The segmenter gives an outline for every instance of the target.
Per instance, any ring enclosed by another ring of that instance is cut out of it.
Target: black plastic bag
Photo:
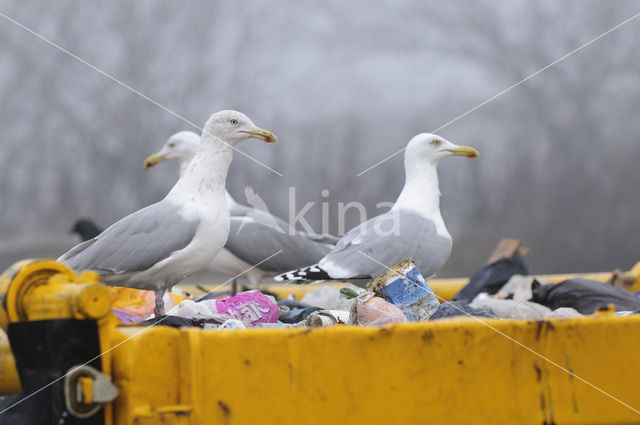
[[[144,321],[144,323],[153,326],[167,326],[176,328],[185,327],[202,327],[199,323],[191,319],[181,317],[177,316],[168,316],[163,316],[151,318]]]
[[[491,295],[497,293],[514,274],[526,275],[530,274],[523,259],[520,255],[513,255],[515,256],[503,258],[493,263],[486,265],[478,270],[471,278],[468,284],[455,295],[454,300],[468,304],[480,293],[485,292]]]
[[[583,314],[590,314],[600,308],[605,308],[610,304],[615,305],[618,311],[632,311],[640,309],[640,299],[630,293],[599,282],[578,278],[564,281],[556,285],[552,284],[544,285],[534,282],[532,285],[532,301],[542,304],[554,310],[560,307],[571,307]]]

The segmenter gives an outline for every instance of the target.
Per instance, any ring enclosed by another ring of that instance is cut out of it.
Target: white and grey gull
[[[288,223],[276,216],[269,213],[261,198],[249,187],[244,190],[251,207],[240,204],[226,191],[226,196],[231,218],[229,235],[225,246],[207,267],[208,270],[232,276],[245,275],[253,285],[257,286],[268,272],[279,273],[316,262],[329,253],[338,239],[330,235],[316,235],[289,228]],[[190,131],[182,131],[171,135],[161,149],[147,158],[143,166],[148,169],[166,160],[175,160],[179,165],[180,176],[185,173],[200,143],[200,135]],[[277,256],[270,256],[277,251],[282,251]]]
[[[416,136],[409,142],[404,154],[405,184],[393,207],[387,212],[371,219],[352,229],[343,236],[332,251],[315,264],[285,273],[274,278],[279,281],[288,280],[295,281],[337,279],[360,279],[376,277],[401,261],[409,257],[413,258],[423,275],[428,277],[436,273],[448,260],[452,247],[452,239],[441,216],[439,200],[440,196],[437,169],[440,160],[452,156],[478,157],[478,153],[474,148],[456,145],[437,135],[424,133]]]
[[[166,289],[170,288],[192,273],[201,269],[211,262],[225,244],[229,233],[230,220],[225,191],[225,183],[234,145],[247,138],[257,138],[269,143],[277,140],[273,133],[255,126],[250,119],[240,112],[227,110],[212,114],[204,126],[201,142],[192,160],[179,179],[164,199],[131,214],[120,220],[95,237],[77,245],[57,260],[76,270],[93,270],[100,274],[104,283],[141,289],[155,290],[156,296],[155,316],[164,314],[162,298]]]

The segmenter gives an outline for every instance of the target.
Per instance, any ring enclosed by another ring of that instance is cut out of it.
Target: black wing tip
[[[313,265],[300,269],[291,271],[275,276],[274,280],[281,282],[284,281],[288,281],[294,283],[306,283],[307,281],[322,280],[328,280],[332,278],[322,269],[317,265]]]

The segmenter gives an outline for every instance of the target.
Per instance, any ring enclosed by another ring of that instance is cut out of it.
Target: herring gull
[[[267,272],[282,272],[317,262],[331,251],[338,239],[330,235],[313,235],[293,229],[282,219],[269,213],[264,202],[249,186],[244,192],[251,207],[240,204],[226,191],[226,195],[231,217],[229,236],[225,246],[206,268],[211,271],[233,276],[244,274],[256,288]],[[171,136],[159,151],[149,156],[145,161],[145,168],[150,168],[165,160],[175,160],[179,165],[180,175],[183,175],[200,143],[200,135],[190,131],[181,131]],[[279,250],[283,251],[275,256],[265,259],[269,255]],[[259,267],[251,267],[259,263]]]
[[[276,137],[271,132],[258,128],[244,114],[234,111],[222,111],[211,115],[205,126],[198,150],[184,173],[164,199],[129,215],[120,220],[95,237],[77,245],[57,260],[76,270],[92,270],[100,274],[104,283],[155,291],[155,316],[164,315],[163,296],[165,291],[192,273],[199,270],[212,261],[225,244],[229,232],[230,220],[225,194],[225,182],[232,155],[233,145],[247,138],[256,138],[268,142],[276,142]]]
[[[440,160],[453,155],[473,158],[478,156],[478,152],[473,148],[456,145],[439,136],[427,133],[416,135],[408,144],[404,156],[404,164],[406,177],[404,187],[392,208],[387,212],[371,219],[352,229],[343,236],[332,251],[315,264],[301,269],[293,270],[275,277],[277,281],[290,280],[359,279],[376,277],[404,259],[412,257],[424,276],[428,277],[436,273],[446,262],[452,249],[452,240],[446,228],[440,212],[437,167]]]

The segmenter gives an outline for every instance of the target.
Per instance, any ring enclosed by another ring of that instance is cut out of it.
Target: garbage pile
[[[500,259],[479,269],[452,301],[441,302],[431,289],[412,260],[406,259],[370,282],[363,288],[350,284],[341,289],[325,285],[307,292],[300,301],[291,296],[279,300],[272,294],[255,290],[245,291],[232,296],[228,294],[209,294],[198,299],[189,299],[186,294],[168,294],[165,299],[168,315],[156,318],[150,315],[153,310],[153,298],[145,291],[114,289],[114,311],[123,324],[158,324],[177,327],[194,326],[210,329],[285,328],[325,327],[340,324],[366,326],[383,326],[395,323],[439,320],[459,316],[505,319],[538,319],[554,317],[577,317],[612,307],[621,315],[640,313],[640,298],[635,294],[608,284],[577,278],[554,284],[547,284],[529,275],[524,259],[518,255]]]
[[[611,282],[605,283],[579,278],[569,279],[556,284],[542,282],[530,275],[522,257],[517,254],[494,262],[483,267],[474,274],[467,285],[455,296],[455,302],[466,304],[473,308],[491,310],[497,317],[505,319],[538,319],[556,317],[577,317],[594,313],[599,310],[612,308],[620,315],[640,313],[640,293],[634,293],[631,285],[617,285],[619,272],[614,273]]]

